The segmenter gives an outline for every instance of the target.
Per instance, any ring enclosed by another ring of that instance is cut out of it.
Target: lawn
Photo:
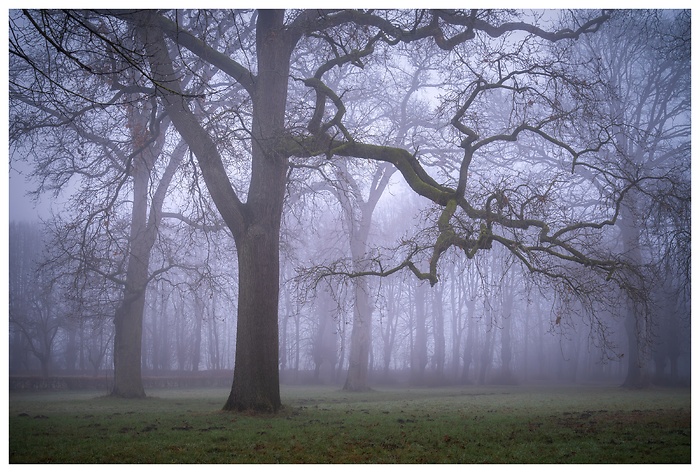
[[[347,393],[335,387],[282,386],[283,409],[276,415],[248,415],[220,411],[229,392],[225,389],[173,390],[150,390],[148,400],[117,400],[95,392],[9,393],[9,463],[505,463],[691,463],[691,398],[689,390],[656,388],[634,391],[608,386],[529,387],[525,386],[477,386],[413,389],[378,388],[367,393]]]

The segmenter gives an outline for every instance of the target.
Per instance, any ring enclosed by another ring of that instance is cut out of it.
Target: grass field
[[[689,390],[661,389],[630,391],[614,387],[586,386],[555,387],[485,386],[399,390],[386,388],[364,393],[346,393],[335,387],[282,386],[284,408],[279,414],[253,416],[221,411],[229,390],[215,389],[187,390],[151,390],[148,399],[138,401],[113,399],[94,392],[9,393],[9,463],[537,463],[691,463],[691,402]]]

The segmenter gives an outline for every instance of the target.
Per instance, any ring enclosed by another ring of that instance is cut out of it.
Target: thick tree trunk
[[[115,316],[114,357],[114,385],[111,395],[126,398],[145,398],[141,375],[141,355],[142,321],[144,302],[143,291],[127,290],[121,305],[117,310]]]
[[[257,47],[258,71],[253,100],[252,147],[252,170],[245,217],[245,227],[241,233],[235,230],[239,269],[239,296],[236,355],[232,388],[224,410],[277,411],[281,406],[279,383],[279,351],[278,320],[280,264],[279,259],[279,239],[288,162],[287,156],[280,155],[280,141],[284,136],[284,117],[286,105],[291,47],[285,40],[283,20],[284,11],[261,10],[258,17],[256,43]]]
[[[343,389],[350,391],[365,391],[370,389],[368,379],[372,330],[372,314],[373,310],[369,296],[369,281],[364,278],[358,278],[354,283],[354,307],[347,378]],[[344,209],[346,221],[350,230],[350,244],[351,254],[354,261],[353,267],[354,271],[360,272],[367,269],[366,263],[362,261],[368,252],[367,244],[374,206],[363,202],[359,203],[359,215],[355,214],[352,203],[347,200],[346,194],[342,192],[337,195]],[[356,185],[351,188],[357,189]]]
[[[279,388],[278,351],[278,327],[277,323],[279,284],[279,244],[277,233],[272,229],[259,226],[252,226],[237,247],[239,270],[239,298],[236,349],[233,384],[230,395],[224,407],[225,410],[236,410],[277,411],[281,405]]]
[[[43,379],[48,379],[50,374],[50,358],[51,358],[49,354],[39,353],[34,353],[38,360],[39,360]]]

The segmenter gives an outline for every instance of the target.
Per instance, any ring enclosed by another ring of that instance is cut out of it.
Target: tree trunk
[[[220,353],[219,333],[216,314],[217,300],[217,293],[214,291],[211,304],[211,316],[208,325],[208,347],[207,351],[208,355],[208,368],[214,370],[218,370],[222,369],[220,361],[221,360]]]
[[[141,377],[141,365],[143,317],[151,245],[147,241],[146,229],[148,206],[148,185],[149,175],[148,168],[144,169],[145,163],[143,159],[135,159],[133,163],[133,198],[129,253],[125,287],[122,301],[115,314],[114,357],[114,385],[111,395],[126,398],[144,398],[145,394]]]
[[[194,337],[192,355],[192,371],[198,371],[201,359],[202,325],[204,314],[204,302],[199,295],[195,294],[195,298],[194,302],[195,308],[194,333]]]
[[[481,352],[478,378],[478,384],[483,386],[486,382],[486,376],[491,366],[493,358],[493,342],[496,329],[491,311],[491,309],[485,306],[484,313],[488,315],[489,327],[487,327],[487,333],[485,334]]]
[[[155,242],[157,229],[160,224],[162,207],[167,189],[178,166],[184,156],[186,148],[180,145],[171,156],[164,172],[153,193],[151,184],[151,172],[164,144],[164,134],[160,134],[150,146],[133,158],[131,165],[133,185],[133,198],[129,242],[129,253],[123,299],[115,314],[114,365],[115,375],[112,395],[129,398],[141,398],[145,396],[141,378],[143,324],[146,288],[149,281],[149,265],[151,250]],[[133,106],[127,119],[134,150],[141,149],[149,136],[150,109],[146,106],[139,111]]]
[[[288,164],[287,156],[280,155],[280,141],[284,136],[284,125],[291,50],[284,33],[284,11],[260,10],[258,18],[256,36],[258,71],[253,98],[252,147],[252,164],[250,184],[244,215],[244,228],[232,228],[237,247],[239,270],[239,299],[234,377],[230,396],[224,406],[225,410],[277,411],[281,406],[279,383],[279,351],[278,320],[280,264],[279,257],[279,239]]]
[[[502,317],[503,319],[501,333],[501,359],[502,363],[500,377],[500,382],[504,384],[515,384],[516,382],[512,369],[512,318],[514,291],[512,279],[504,290],[502,308]]]
[[[638,322],[635,309],[630,301],[624,324],[626,331],[628,343],[628,353],[626,354],[627,362],[627,374],[622,386],[629,388],[643,388],[650,384],[644,358],[641,353],[641,348],[639,345],[639,331]]]
[[[625,298],[626,308],[625,321],[624,325],[628,341],[627,366],[627,376],[623,383],[623,387],[636,388],[641,388],[650,384],[648,376],[646,354],[644,349],[646,340],[645,335],[646,331],[644,325],[646,321],[642,314],[638,313],[637,303],[628,295],[623,293],[621,297]],[[621,216],[618,222],[621,232],[624,252],[633,265],[642,264],[642,256],[640,248],[640,232],[634,212],[636,202],[634,193],[630,193],[628,202],[621,207]]]
[[[476,324],[475,305],[476,303],[474,298],[470,298],[467,303],[466,313],[467,321],[467,334],[464,346],[462,377],[462,383],[467,384],[471,383],[470,376],[470,370],[473,360],[473,354],[476,337],[476,332],[477,328]]]
[[[426,286],[420,281],[415,289],[415,312],[416,316],[415,323],[415,338],[412,352],[411,367],[411,382],[415,384],[422,384],[424,381],[424,373],[428,360],[427,344],[426,311]]]
[[[133,289],[128,289],[125,294],[124,300],[116,312],[115,317],[114,356],[114,384],[111,395],[126,398],[145,398],[141,375],[141,353],[142,319],[144,303],[143,291],[139,292]]]
[[[451,270],[450,279],[450,299],[451,315],[450,319],[451,325],[451,334],[452,348],[450,368],[450,378],[457,381],[460,365],[460,343],[463,330],[461,315],[462,311],[462,297],[461,284],[459,285],[460,291],[457,290],[457,277],[454,265]]]
[[[49,354],[42,353],[38,353],[34,352],[35,356],[36,356],[40,363],[42,377],[45,381],[49,378],[50,372],[50,358],[51,358]]]
[[[317,310],[318,320],[318,326],[315,335],[313,351],[315,364],[314,381],[326,383],[332,381],[334,377],[335,366],[337,362],[337,346],[335,322],[332,314],[333,306],[333,301],[330,295],[327,291],[323,291],[318,300]]]
[[[237,249],[239,269],[239,297],[235,363],[232,389],[223,410],[234,410],[277,411],[281,406],[279,386],[278,351],[278,335],[279,251],[278,230],[255,225],[251,227],[243,238],[238,242]]]
[[[383,337],[383,350],[384,376],[385,380],[389,378],[391,360],[391,356],[394,349],[396,334],[396,330],[398,319],[398,313],[399,299],[398,294],[401,294],[401,289],[398,285],[398,281],[394,279],[385,285],[387,297],[387,306],[386,317],[383,324],[384,328],[382,333]]]
[[[371,337],[371,308],[369,302],[367,283],[364,278],[360,278],[355,283],[355,304],[353,316],[353,323],[351,335],[349,364],[347,378],[343,389],[350,391],[365,391],[369,389],[368,380],[369,353]]]
[[[279,294],[279,236],[289,158],[283,153],[284,124],[291,54],[294,40],[284,29],[284,11],[260,10],[257,17],[256,35],[257,75],[247,86],[252,95],[251,172],[247,201],[243,203],[232,186],[216,144],[191,111],[182,94],[182,87],[172,65],[162,31],[152,23],[153,17],[148,12],[139,14],[139,22],[143,29],[152,73],[168,86],[159,89],[160,97],[174,125],[196,156],[210,195],[231,232],[237,247],[239,277],[239,298],[234,373],[231,392],[223,408],[229,410],[277,411],[281,405],[279,390],[278,302]]]
[[[444,322],[443,297],[444,291],[442,287],[432,287],[433,302],[432,307],[433,324],[434,350],[435,369],[438,382],[442,383],[444,380],[444,369],[446,353],[446,343],[444,331]]]

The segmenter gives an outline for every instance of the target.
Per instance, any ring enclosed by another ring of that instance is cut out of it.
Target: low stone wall
[[[9,376],[9,391],[49,391],[86,390],[111,391],[113,384],[113,379],[110,375],[101,377],[85,376],[54,376],[47,378],[39,376]],[[232,380],[232,372],[200,373],[189,374],[179,373],[170,375],[166,374],[154,376],[149,375],[141,377],[145,389],[164,388],[188,388],[211,387],[230,387]]]

